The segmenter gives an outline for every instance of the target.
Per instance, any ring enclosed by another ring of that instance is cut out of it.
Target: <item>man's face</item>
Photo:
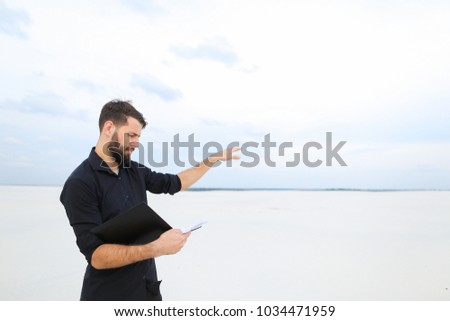
[[[108,144],[108,148],[111,153],[111,156],[115,159],[116,163],[120,166],[128,165],[130,162],[132,152],[138,147],[139,142],[139,138],[141,134],[142,129],[142,125],[135,119],[131,117],[128,117],[128,124],[122,126],[117,128],[112,136],[111,140]]]

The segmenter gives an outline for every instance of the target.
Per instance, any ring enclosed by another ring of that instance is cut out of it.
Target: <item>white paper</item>
[[[206,224],[207,222],[208,221],[204,221],[199,223],[186,228],[181,229],[181,230],[183,234],[185,233],[189,233],[187,232],[193,231],[202,227],[202,225]]]

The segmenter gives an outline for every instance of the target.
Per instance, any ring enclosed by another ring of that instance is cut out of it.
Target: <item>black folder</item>
[[[148,243],[158,239],[160,235],[168,230],[173,228],[166,222],[153,210],[144,202],[143,202],[138,205],[94,228],[92,232],[101,238],[104,242],[116,244],[135,245]]]

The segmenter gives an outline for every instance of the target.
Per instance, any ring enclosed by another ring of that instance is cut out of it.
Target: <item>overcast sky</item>
[[[194,154],[200,161],[203,146],[209,142],[217,142],[224,146],[231,142],[257,142],[259,146],[247,149],[261,158],[258,166],[246,169],[238,160],[231,167],[221,166],[211,171],[196,187],[323,188],[367,188],[450,189],[450,1],[264,1],[260,0],[220,1],[113,1],[0,1],[0,109],[2,116],[0,120],[0,184],[62,184],[75,167],[88,156],[98,137],[97,121],[100,109],[108,101],[116,98],[132,100],[150,123],[140,138],[145,150],[140,156],[148,167],[148,151],[154,160],[162,160],[163,142],[168,142],[169,165],[155,170],[175,173],[184,169],[173,163],[174,153],[170,146],[176,134],[185,142],[191,133],[201,145]],[[320,150],[310,148],[309,161],[323,160],[322,165],[311,169],[302,162],[292,168],[285,165],[309,142],[317,142],[324,147]],[[277,164],[274,168],[265,164],[262,142],[267,133],[277,145],[291,141],[293,146],[280,155],[278,148],[272,148],[270,158]],[[332,132],[333,148],[341,141],[347,141],[338,152],[348,166],[342,166],[334,159],[331,166],[326,166],[326,132]],[[242,161],[253,161],[250,155],[242,155]],[[180,154],[187,163],[187,151]],[[153,150],[149,150],[148,142],[153,142]]]

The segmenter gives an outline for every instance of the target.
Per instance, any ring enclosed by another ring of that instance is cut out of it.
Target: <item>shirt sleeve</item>
[[[181,182],[180,178],[176,175],[172,174],[168,174],[155,172],[148,168],[145,168],[145,180],[146,188],[149,192],[153,193],[158,194],[164,193],[172,195],[180,191],[181,189]]]
[[[79,179],[69,179],[66,183],[61,194],[61,198],[60,199],[66,210],[67,215],[76,237],[76,242],[80,251],[85,257],[89,264],[91,264],[92,255],[96,248],[104,243],[101,239],[91,232],[92,229],[102,223],[102,220],[98,200],[94,191],[85,183]]]

